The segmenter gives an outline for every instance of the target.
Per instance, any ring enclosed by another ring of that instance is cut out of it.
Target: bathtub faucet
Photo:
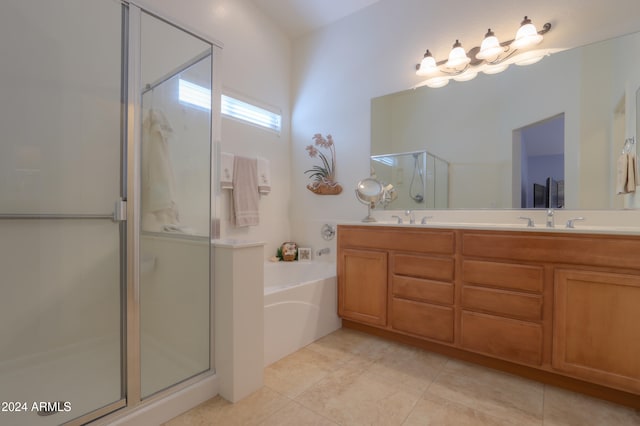
[[[324,254],[328,254],[330,253],[330,249],[328,248],[325,248],[318,250],[316,254],[318,255],[316,256],[322,256]]]

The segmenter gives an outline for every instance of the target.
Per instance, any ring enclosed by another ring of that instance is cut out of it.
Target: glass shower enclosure
[[[390,210],[401,209],[405,210],[420,209],[436,209],[449,208],[449,162],[425,150],[418,151],[377,155],[371,156],[371,168],[372,174],[385,185],[389,184],[393,185],[396,196],[394,200],[384,204],[384,209]]]
[[[63,2],[6,0],[0,7],[0,50],[3,58],[0,70],[0,396],[0,424],[35,425],[82,424],[119,410],[128,411],[164,396],[198,376],[212,372],[211,341],[211,272],[210,261],[211,187],[212,71],[215,49],[211,43],[124,1],[70,0]]]

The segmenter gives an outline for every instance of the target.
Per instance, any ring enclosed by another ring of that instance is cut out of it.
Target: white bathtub
[[[336,267],[334,263],[326,262],[266,262],[264,266],[265,283],[264,306],[265,367],[291,353],[292,353],[340,327],[342,323],[337,315],[337,294]]]

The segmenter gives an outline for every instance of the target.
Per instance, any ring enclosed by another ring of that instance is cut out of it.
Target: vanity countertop
[[[458,223],[444,222],[429,222],[426,224],[410,224],[406,223],[400,224],[391,221],[365,222],[344,222],[341,224],[350,225],[356,225],[376,227],[377,226],[388,226],[409,228],[460,229],[493,230],[497,230],[527,232],[546,232],[576,234],[601,234],[640,235],[640,227],[630,227],[622,226],[618,227],[608,226],[585,226],[576,225],[575,228],[568,228],[563,225],[551,228],[544,225],[536,225],[533,227],[528,227],[524,224],[476,223],[468,223],[462,222]]]
[[[640,235],[640,210],[621,210],[617,211],[597,210],[574,210],[554,209],[552,213],[553,227],[546,227],[549,211],[545,209],[516,209],[494,210],[485,209],[475,210],[438,210],[434,209],[409,211],[401,210],[382,210],[371,212],[377,222],[348,221],[343,223],[351,225],[409,227],[459,229],[496,230],[527,232],[540,232],[580,234]],[[567,226],[568,221],[573,221],[573,228]],[[533,227],[527,226],[530,219],[534,223]],[[416,224],[409,223],[412,216]],[[403,223],[398,223],[398,217],[402,219]],[[423,218],[426,222],[422,225]]]

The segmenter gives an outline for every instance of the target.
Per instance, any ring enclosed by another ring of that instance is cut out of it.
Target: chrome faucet
[[[517,219],[527,220],[527,227],[535,227],[535,224],[533,218],[529,217],[521,216]],[[547,225],[548,227],[548,222]]]
[[[403,224],[403,220],[402,217],[401,217],[397,215],[393,215],[390,217],[397,219],[397,224]]]
[[[552,209],[548,209],[546,213],[546,227],[548,228],[552,228],[555,226],[554,221],[554,210]]]
[[[566,224],[566,228],[575,228],[574,223],[575,225],[575,221],[583,221],[586,219],[583,217],[574,217],[576,218],[569,219]]]
[[[415,216],[413,211],[411,210],[406,210],[405,212],[405,216],[409,216],[409,223],[411,224],[415,224]]]
[[[433,216],[424,216],[421,220],[421,224],[427,224],[427,220],[433,218]]]
[[[316,254],[318,256],[322,256],[324,254],[329,254],[330,252],[330,248],[326,247],[328,248],[324,248],[317,251]]]

